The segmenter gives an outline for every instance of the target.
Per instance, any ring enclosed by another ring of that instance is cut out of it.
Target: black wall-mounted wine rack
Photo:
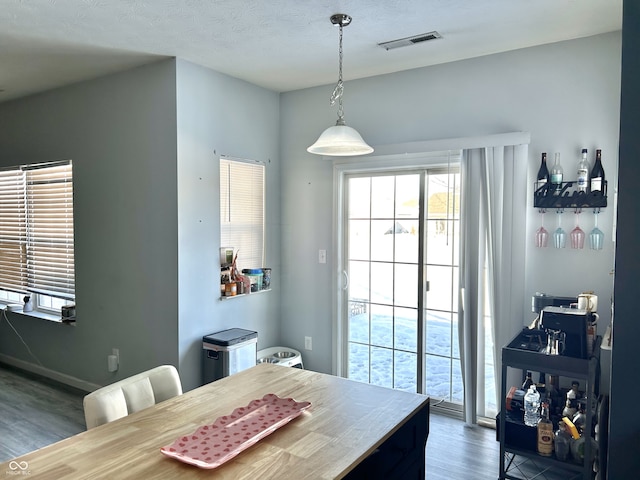
[[[578,192],[573,187],[576,181],[562,182],[560,190],[552,190],[553,185],[549,183],[535,183],[534,200],[534,207],[541,209],[572,209],[603,208],[607,206],[607,181],[603,182],[603,192]]]

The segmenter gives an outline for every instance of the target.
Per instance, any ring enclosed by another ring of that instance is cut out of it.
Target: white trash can
[[[256,365],[258,332],[235,328],[230,329],[210,334],[203,337],[203,384],[208,383],[252,367]]]

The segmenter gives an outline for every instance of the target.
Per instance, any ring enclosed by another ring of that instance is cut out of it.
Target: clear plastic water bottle
[[[529,387],[529,389],[524,397],[524,421],[525,425],[535,427],[540,419],[539,409],[540,405],[540,395],[536,388],[535,383]]]

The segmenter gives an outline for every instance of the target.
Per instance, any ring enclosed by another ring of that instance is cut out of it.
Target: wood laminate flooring
[[[85,392],[0,364],[0,462],[7,460],[45,446],[85,430],[82,400]],[[494,430],[482,427],[468,427],[460,420],[436,414],[432,411],[426,451],[427,480],[447,480],[464,479],[481,480],[498,478],[499,447]]]
[[[84,414],[82,404],[84,392],[32,374],[0,364],[0,461],[4,461],[40,448],[85,430]]]

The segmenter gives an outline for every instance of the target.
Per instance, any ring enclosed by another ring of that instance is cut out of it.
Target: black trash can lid
[[[257,332],[238,328],[234,328],[222,331],[203,336],[203,342],[220,346],[228,346],[254,339],[258,336]]]

